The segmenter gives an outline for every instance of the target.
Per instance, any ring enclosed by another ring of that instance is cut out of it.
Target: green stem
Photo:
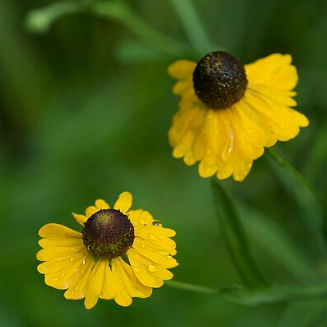
[[[117,21],[121,23],[140,38],[147,43],[153,47],[157,49],[170,55],[181,55],[187,51],[187,46],[172,38],[163,34],[160,32],[154,29],[148,24],[140,18],[137,14],[130,10],[128,6],[122,2],[109,1],[107,2],[101,1],[103,2],[96,2],[91,8],[91,12],[99,16],[112,19]]]
[[[303,186],[310,192],[323,207],[325,207],[325,204],[323,199],[318,193],[314,187],[301,175],[299,171],[294,168],[291,164],[284,159],[284,158],[276,149],[272,148],[267,148],[266,152],[269,156],[271,158],[279,165],[288,172]]]
[[[90,12],[98,16],[117,21],[122,24],[146,43],[158,50],[172,56],[180,56],[189,51],[188,47],[184,44],[154,29],[128,7],[124,2],[112,0],[110,1],[94,1],[94,2],[86,0],[82,2],[58,2],[41,9],[34,10],[29,13],[26,20],[26,25],[29,30],[34,32],[43,33],[47,32],[51,26],[55,21],[63,16],[70,14]]]
[[[170,287],[182,290],[208,295],[218,295],[223,299],[231,302],[247,306],[254,306],[262,304],[283,302],[291,300],[308,299],[322,297],[327,295],[327,284],[300,287],[296,286],[274,287],[268,287],[256,289],[246,288],[239,286],[224,288],[214,288],[176,281],[167,281],[166,284]]]
[[[205,294],[217,294],[221,291],[219,289],[215,289],[204,286],[197,285],[189,283],[182,282],[173,280],[169,281],[167,281],[164,283],[173,288],[175,288],[183,290],[188,291]]]
[[[268,148],[270,149],[266,149],[266,152],[271,159],[286,171],[301,185],[306,189],[307,189],[320,205],[323,211],[323,225],[324,233],[326,233],[327,227],[327,204],[324,198],[320,196],[320,195],[317,191],[303,176],[300,172],[293,167],[290,163],[286,161],[282,155],[274,148]]]
[[[72,2],[66,1],[64,2],[57,2],[40,9],[36,9],[29,12],[26,18],[25,22],[26,28],[32,32],[41,33],[46,33],[55,21],[62,17],[66,15],[80,13],[85,10],[85,4],[80,2]]]
[[[264,276],[259,268],[257,263],[253,256],[249,243],[240,218],[233,202],[231,198],[226,191],[218,181],[212,179],[212,187],[217,214],[217,218],[220,226],[222,235],[235,266],[246,285],[250,287],[258,287],[269,286],[269,282],[265,276]]]
[[[199,18],[191,0],[169,0],[174,7],[178,15],[186,33],[194,49],[203,55],[203,52],[212,51],[212,45],[209,39],[206,34],[204,27]]]

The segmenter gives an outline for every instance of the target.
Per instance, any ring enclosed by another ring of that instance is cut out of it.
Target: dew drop
[[[148,268],[150,272],[155,272],[156,271],[156,267],[153,265],[149,265]]]
[[[154,220],[152,223],[153,226],[158,226],[162,225],[162,224],[160,220]]]
[[[139,273],[141,271],[139,267],[134,267],[133,269],[135,273]]]
[[[140,222],[141,225],[146,225],[146,221],[143,219],[141,219]]]
[[[152,234],[149,234],[148,237],[149,239],[154,241],[158,239],[156,235]]]
[[[146,244],[144,243],[142,243],[141,246],[141,248],[145,249],[146,248]]]

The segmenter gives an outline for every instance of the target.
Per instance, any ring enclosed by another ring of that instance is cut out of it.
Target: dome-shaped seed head
[[[110,260],[126,253],[129,248],[133,245],[134,239],[134,228],[128,217],[128,216],[117,210],[111,209],[105,209],[97,212],[90,217],[84,225],[84,228],[82,232],[83,240],[84,244],[91,255],[97,258],[106,258]]]
[[[201,101],[211,108],[216,109],[222,109],[227,108],[238,102],[243,97],[248,83],[244,67],[237,58],[226,52],[220,51],[216,51],[204,56],[198,63],[193,74],[193,82],[195,93]]]

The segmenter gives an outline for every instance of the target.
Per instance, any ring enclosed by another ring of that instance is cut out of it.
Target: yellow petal
[[[73,216],[77,223],[78,223],[83,226],[85,225],[83,224],[87,221],[87,217],[84,215],[73,213],[72,214]]]
[[[82,238],[73,238],[69,237],[63,238],[53,237],[55,238],[45,238],[38,241],[39,245],[43,248],[56,247],[70,247],[79,246],[83,244],[83,242]]]
[[[45,274],[49,274],[66,268],[71,265],[75,262],[79,261],[83,258],[84,258],[86,253],[84,252],[79,252],[62,258],[61,257],[50,260],[42,263],[38,265],[37,269],[40,273]]]
[[[45,261],[53,259],[56,259],[60,260],[65,257],[74,255],[80,252],[84,252],[86,247],[82,244],[78,245],[77,245],[70,247],[48,247],[44,248],[39,251],[38,252],[36,256],[38,261]]]
[[[111,208],[110,207],[108,204],[108,203],[101,199],[99,199],[95,201],[95,205],[98,210],[107,209]]]
[[[104,282],[102,290],[99,296],[100,298],[105,299],[113,299],[115,295],[114,290],[115,292],[115,287],[113,279],[112,274],[111,268],[109,262],[108,262],[105,267],[104,280]]]
[[[196,63],[191,61],[185,60],[179,60],[175,62],[168,67],[168,71],[169,75],[175,78],[179,79],[183,79],[191,77],[196,66]]]
[[[98,301],[100,293],[101,293],[103,286],[105,269],[108,262],[107,260],[98,260],[94,267],[93,268],[90,275],[86,286],[85,299],[84,304],[86,309],[90,309],[94,307]]]
[[[69,288],[64,294],[65,298],[68,299],[74,299],[72,300],[83,299],[85,296],[85,290],[87,283],[88,280],[93,267],[95,265],[95,261],[89,255],[85,257],[85,258],[76,272],[70,279]]]
[[[81,238],[81,233],[75,231],[65,226],[58,224],[53,223],[49,223],[41,228],[39,231],[39,235],[42,237],[47,238],[52,238],[56,237],[61,238],[68,237],[77,238]]]
[[[90,206],[88,207],[87,207],[85,211],[86,217],[87,219],[100,210],[94,206]]]
[[[49,286],[51,286],[57,289],[59,289],[63,290],[69,288],[70,284],[71,277],[76,273],[78,272],[79,268],[81,265],[86,256],[76,261],[72,262],[72,264],[61,270],[48,274],[45,275],[45,283]]]
[[[127,192],[124,192],[120,194],[120,195],[114,206],[114,209],[119,210],[123,213],[127,213],[130,208],[132,205],[132,198],[133,200],[131,193]]]
[[[145,257],[167,268],[172,268],[177,266],[178,265],[177,261],[173,258],[169,251],[165,251],[165,249],[158,246],[156,246],[151,243],[136,237],[133,244],[133,248]]]
[[[152,272],[151,272],[149,268],[150,264],[146,266],[140,259],[141,255],[136,251],[134,249],[130,249],[127,253],[130,262],[134,272],[139,281],[144,285],[150,287],[156,288],[160,287],[164,284],[163,283],[162,279],[158,277]]]

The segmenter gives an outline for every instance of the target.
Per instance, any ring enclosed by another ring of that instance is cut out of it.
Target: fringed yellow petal
[[[150,260],[149,261],[148,259],[145,265],[144,262],[146,261],[145,257],[144,260],[141,255],[136,251],[134,249],[130,249],[127,254],[132,267],[135,274],[139,281],[144,285],[149,287],[158,288],[162,286],[163,282],[162,278],[159,278],[155,273],[156,269],[152,272],[153,268],[151,267],[154,266]]]
[[[77,238],[81,238],[81,233],[75,231],[65,226],[58,224],[53,223],[49,223],[41,228],[39,231],[39,235],[42,237],[47,238],[55,238],[53,237],[61,238],[68,237]]]
[[[99,199],[95,201],[95,205],[98,210],[107,209],[111,208],[110,207],[107,202],[102,199]]]
[[[191,61],[185,60],[178,60],[172,64],[168,67],[168,71],[169,75],[177,79],[184,79],[188,78],[192,75],[194,70],[196,66],[196,63]]]
[[[90,309],[94,307],[97,303],[104,284],[104,276],[106,266],[109,262],[106,260],[98,260],[91,272],[86,286],[85,297],[85,299],[84,304],[86,309]]]
[[[133,199],[131,193],[127,192],[124,192],[120,194],[120,195],[114,206],[114,209],[119,210],[123,213],[127,213],[130,208],[132,205],[132,201]]]
[[[78,223],[83,226],[85,225],[83,224],[87,221],[87,217],[84,215],[73,213],[72,214],[73,216],[77,223]]]

